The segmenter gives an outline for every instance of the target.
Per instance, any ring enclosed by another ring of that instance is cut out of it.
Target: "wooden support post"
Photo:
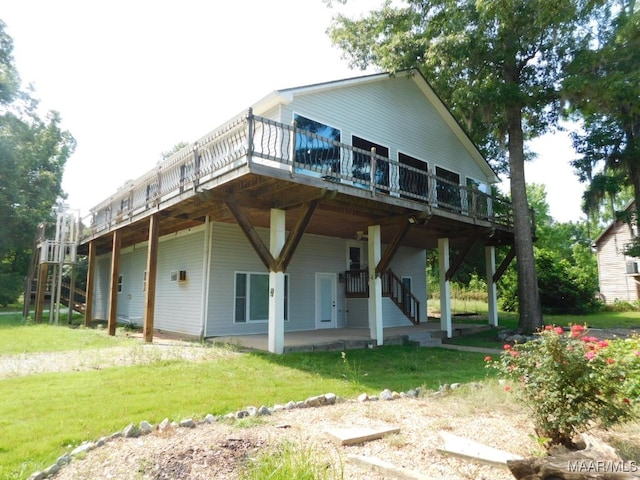
[[[380,225],[368,226],[368,252],[369,274],[369,288],[368,313],[370,332],[370,337],[375,340],[378,346],[383,345],[382,295],[382,280],[380,276],[376,274],[375,267],[381,261],[381,229]]]
[[[498,326],[497,299],[497,288],[496,281],[494,281],[494,276],[496,271],[495,252],[495,246],[485,246],[485,255],[486,275],[488,292],[488,323],[492,326]]]
[[[39,268],[38,275],[37,285],[36,300],[34,316],[35,323],[42,323],[45,298],[46,287],[48,272],[48,263],[41,263]]]
[[[95,241],[93,240],[89,242],[88,259],[88,266],[86,283],[85,302],[85,310],[84,327],[90,327],[93,314],[94,292],[96,258],[96,248]]]
[[[452,324],[451,309],[450,286],[450,282],[446,277],[446,273],[449,269],[450,265],[450,261],[449,238],[438,238],[439,267],[440,300],[441,320],[441,330],[446,331],[448,339],[452,337]]]
[[[155,307],[156,282],[157,272],[158,239],[159,235],[159,217],[157,213],[150,217],[148,246],[147,259],[147,266],[146,271],[147,278],[145,296],[144,326],[143,330],[144,342],[152,342],[153,338]]]
[[[120,230],[115,229],[113,233],[112,248],[111,269],[109,297],[108,328],[108,333],[110,336],[114,336],[116,332],[117,320],[117,314],[119,275],[119,262],[120,258],[121,236]]]
[[[76,263],[72,263],[71,266],[71,271],[69,291],[68,306],[68,324],[72,324],[74,308],[75,304],[75,294],[76,276],[77,272]]]

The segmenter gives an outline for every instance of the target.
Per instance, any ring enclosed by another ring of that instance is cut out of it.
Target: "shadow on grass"
[[[277,355],[261,352],[253,352],[249,354],[273,364],[301,371],[324,378],[337,379],[361,386],[363,391],[378,392],[388,388],[399,392],[420,387],[436,390],[443,384],[464,383],[484,380],[487,376],[483,354],[412,346],[383,346],[372,349],[349,350],[345,352],[324,352],[290,353],[283,355]]]

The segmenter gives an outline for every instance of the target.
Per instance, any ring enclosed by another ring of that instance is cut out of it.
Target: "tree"
[[[606,199],[613,208],[621,208],[615,197],[627,187],[631,187],[636,207],[632,217],[639,218],[640,206],[640,89],[640,12],[636,7],[635,0],[626,0],[616,4],[617,8],[605,11],[606,15],[601,23],[601,30],[595,45],[587,45],[577,54],[567,70],[567,76],[563,84],[569,104],[568,113],[583,120],[583,133],[573,134],[574,147],[582,157],[572,162],[580,179],[590,183],[585,200],[585,206],[593,211]],[[620,218],[622,208],[611,216]],[[632,218],[621,218],[628,221]]]
[[[60,115],[54,111],[48,112],[44,119],[39,116],[37,102],[30,93],[20,90],[20,81],[12,59],[13,42],[5,32],[5,24],[0,21],[0,217],[3,233],[0,237],[0,302],[4,303],[15,300],[23,285],[22,279],[27,272],[34,237],[38,223],[50,218],[52,207],[63,194],[61,184],[65,162],[75,149],[75,141],[70,134],[62,129]]]
[[[338,14],[329,30],[331,38],[355,67],[374,65],[391,72],[417,67],[432,85],[486,156],[502,171],[508,169],[514,213],[515,250],[518,261],[518,294],[520,306],[519,328],[528,332],[537,329],[542,323],[534,258],[532,234],[524,173],[525,141],[552,128],[558,119],[559,85],[565,67],[575,51],[589,40],[587,24],[599,0],[405,0],[406,7],[393,7],[388,3],[357,21]]]

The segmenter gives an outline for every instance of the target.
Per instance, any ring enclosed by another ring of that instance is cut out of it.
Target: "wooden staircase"
[[[393,302],[410,321],[415,325],[419,325],[419,321],[420,302],[410,290],[392,270],[388,269],[381,275],[382,283],[382,293],[383,297],[390,298]],[[345,294],[347,298],[365,298],[369,297],[368,269],[359,269],[345,271]]]

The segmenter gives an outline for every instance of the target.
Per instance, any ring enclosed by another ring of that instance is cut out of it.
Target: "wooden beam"
[[[41,263],[39,268],[37,286],[36,297],[35,310],[34,315],[36,324],[42,322],[44,306],[46,287],[48,272],[48,263]]]
[[[452,264],[447,272],[445,278],[449,282],[460,267],[471,250],[478,240],[477,237],[469,240],[452,263]]]
[[[84,326],[88,328],[91,324],[93,312],[95,275],[96,255],[96,241],[92,239],[89,243],[88,254],[88,265],[85,296],[85,311]]]
[[[304,204],[300,215],[296,224],[293,229],[289,234],[283,247],[275,263],[275,271],[280,271],[285,272],[288,265],[303,235],[320,200],[321,199],[316,199]]]
[[[505,272],[510,263],[515,257],[516,253],[515,251],[515,247],[512,246],[507,254],[505,258],[501,263],[493,277],[493,282],[495,283],[499,281],[499,280]]]
[[[146,274],[145,308],[144,313],[144,321],[143,334],[145,342],[152,342],[153,338],[155,307],[157,264],[159,229],[159,216],[157,214],[150,216],[149,225],[149,233],[147,259]]]
[[[116,332],[117,320],[117,310],[119,270],[120,251],[121,243],[121,232],[119,228],[113,231],[112,246],[111,275],[109,297],[108,328],[108,333],[110,336],[114,336]]]
[[[386,271],[390,263],[401,244],[402,241],[408,232],[412,225],[408,218],[404,218],[398,226],[395,236],[387,246],[380,260],[375,269],[375,276],[380,278],[382,272]]]
[[[276,261],[262,240],[258,235],[249,220],[239,208],[235,200],[227,199],[224,203],[232,214],[239,225],[260,259],[269,271],[275,271]]]

